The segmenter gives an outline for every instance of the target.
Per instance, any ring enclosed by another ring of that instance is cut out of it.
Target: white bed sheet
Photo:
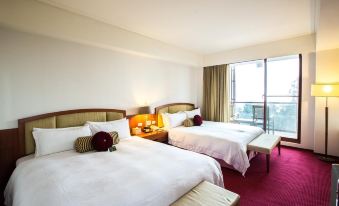
[[[9,181],[5,191],[5,199],[6,205],[23,206],[32,206],[45,205],[54,206],[119,205],[168,205],[173,202],[203,180],[210,182],[223,187],[223,179],[220,165],[213,159],[204,155],[194,153],[167,145],[136,137],[122,139],[117,146],[117,152],[91,152],[80,154],[73,151],[63,152],[32,159],[27,159],[18,164]]]
[[[237,124],[225,123],[208,121],[204,121],[201,126],[187,127],[182,126],[169,129],[169,144],[192,151],[208,155],[215,158],[220,159],[232,166],[244,176],[246,171],[250,165],[246,150],[247,152],[247,144],[255,138],[264,132],[261,128],[257,127]]]

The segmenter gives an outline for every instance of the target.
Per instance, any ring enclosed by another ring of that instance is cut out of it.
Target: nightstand
[[[166,143],[168,142],[168,132],[166,131],[155,131],[157,132],[143,133],[142,133],[138,135],[137,136],[151,140],[159,142]]]

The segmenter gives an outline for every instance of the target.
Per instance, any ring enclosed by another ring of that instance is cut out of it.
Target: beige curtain
[[[229,66],[225,64],[225,65],[210,66],[204,68],[203,77],[203,113],[204,119],[212,121],[227,122],[229,121],[228,112],[228,71]]]

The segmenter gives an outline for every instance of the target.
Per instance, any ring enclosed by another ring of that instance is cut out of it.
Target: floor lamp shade
[[[316,84],[311,86],[311,94],[312,96],[321,97],[339,97],[339,84]]]
[[[311,95],[317,97],[326,97],[325,117],[325,154],[326,156],[321,158],[321,159],[325,161],[332,162],[333,160],[326,155],[328,155],[328,151],[327,153],[328,147],[328,97],[338,97],[339,95],[339,84],[316,84],[311,86]]]

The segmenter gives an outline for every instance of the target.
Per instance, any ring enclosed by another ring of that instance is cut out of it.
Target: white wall
[[[0,27],[0,129],[12,128],[17,127],[17,119],[48,112],[71,109],[88,108],[117,108],[126,109],[141,106],[147,104],[153,106],[173,102],[197,102],[197,76],[200,69],[196,67],[130,54],[100,48],[33,34],[24,33]]]
[[[339,49],[330,49],[332,50],[317,51],[316,62],[317,67],[316,76],[316,83],[334,83],[339,84]],[[329,115],[328,119],[329,123],[328,128],[328,154],[332,155],[339,156],[339,97],[330,97],[328,99]],[[325,153],[325,104],[325,98],[321,97],[316,97],[315,112],[315,125],[318,125],[314,129],[314,151],[318,153]]]
[[[339,11],[339,0],[320,0],[318,7],[318,22],[316,40],[316,83],[334,83],[339,84]],[[328,154],[332,155],[339,156],[339,98],[333,97],[328,99],[329,114],[328,137]],[[325,116],[324,112],[325,108],[325,98],[317,97],[315,105],[315,117],[314,138],[314,151],[318,153],[325,153]]]
[[[285,142],[282,144],[291,146],[309,149],[313,150],[314,138],[312,127],[314,129],[314,98],[310,96],[310,85],[314,82],[315,76],[315,38],[313,34],[301,37],[278,41],[234,50],[217,53],[205,56],[204,65],[206,66],[230,63],[274,57],[296,54],[302,53],[302,102],[301,109],[302,107],[301,126],[301,143],[299,144]]]

